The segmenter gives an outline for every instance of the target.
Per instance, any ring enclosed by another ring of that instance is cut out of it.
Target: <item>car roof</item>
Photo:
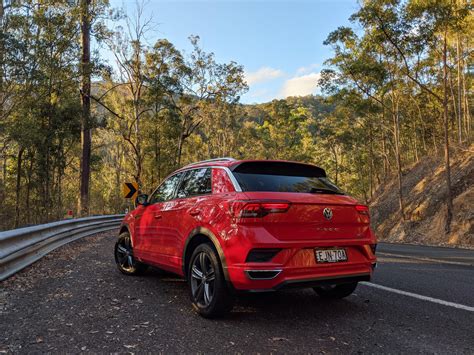
[[[238,160],[231,158],[215,158],[217,159],[212,159],[198,162],[189,164],[181,168],[176,170],[173,174],[177,172],[192,169],[203,167],[208,167],[212,166],[214,167],[218,166],[222,167],[226,167],[232,170],[239,165],[250,162],[266,162],[264,163],[273,162],[288,163],[305,165],[315,167],[315,165],[310,164],[306,163],[286,160],[260,159],[252,159]]]

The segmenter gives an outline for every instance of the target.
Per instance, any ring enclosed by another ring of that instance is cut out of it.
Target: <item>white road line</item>
[[[414,293],[401,290],[392,288],[369,282],[359,282],[362,284],[371,287],[377,288],[386,291],[423,300],[428,301],[446,306],[464,310],[474,312],[474,307],[472,307],[452,302],[445,301],[440,299],[430,297],[421,295]]]
[[[400,258],[411,259],[429,262],[434,262],[444,264],[458,265],[469,266],[474,266],[472,265],[474,264],[465,262],[449,261],[437,259],[432,258],[422,257],[403,255],[391,253],[381,252],[377,252],[377,255],[392,257]]]

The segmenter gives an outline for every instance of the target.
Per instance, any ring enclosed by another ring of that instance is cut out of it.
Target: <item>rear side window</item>
[[[178,173],[166,179],[152,195],[150,201],[152,203],[164,202],[174,198],[174,194],[181,177],[183,173]]]
[[[280,162],[248,162],[240,165],[233,169],[233,173],[243,191],[291,192],[298,193],[337,194],[345,194],[327,178],[324,170],[318,167],[304,164]]]
[[[200,169],[195,169],[187,171],[179,187],[177,197],[182,198],[194,196],[203,195],[212,193],[211,170],[210,168],[202,168]]]

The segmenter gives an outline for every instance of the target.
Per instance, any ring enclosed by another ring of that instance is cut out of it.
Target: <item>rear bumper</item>
[[[307,245],[303,246],[284,248],[268,262],[243,262],[231,264],[227,264],[226,273],[233,288],[237,291],[270,291],[285,288],[298,288],[313,287],[319,284],[337,284],[370,280],[376,264],[376,258],[371,249],[369,244],[352,244],[341,246],[332,242],[329,246],[321,246]],[[349,260],[336,263],[317,263],[314,249],[331,248],[335,247],[345,249]]]
[[[251,271],[255,271],[255,267],[251,268],[247,266],[231,267],[227,269],[230,280],[233,287],[236,291],[247,291],[256,292],[275,291],[280,289],[293,288],[303,288],[314,287],[320,285],[335,284],[339,284],[362,281],[370,281],[375,263],[364,263],[357,265],[350,263],[335,265],[325,265],[321,267],[302,268],[292,267],[287,268],[279,266],[262,268],[262,274],[265,278],[257,278],[256,273],[250,274]],[[273,270],[275,271],[274,275],[269,272]]]
[[[297,280],[290,280],[284,281],[273,288],[272,289],[264,290],[259,289],[255,290],[248,290],[248,292],[255,292],[276,291],[282,289],[289,289],[308,288],[327,285],[341,284],[357,282],[364,281],[370,281],[371,277],[371,274],[359,274],[361,275],[356,275],[332,277],[326,278],[324,277],[311,279]]]
[[[322,283],[333,284],[357,281],[361,280],[366,281],[371,278],[376,260],[372,246],[377,243],[375,237],[369,229],[364,236],[357,236],[345,238],[325,238],[318,236],[311,240],[299,240],[285,241],[279,240],[269,233],[265,228],[255,227],[249,227],[237,225],[238,228],[230,230],[223,234],[222,243],[225,260],[224,265],[227,282],[237,291],[269,291],[292,287],[311,287],[315,284]],[[332,263],[320,263],[316,261],[315,250],[336,248],[346,250],[347,261]],[[260,249],[277,250],[277,254],[270,256],[271,259],[248,258],[251,252]]]

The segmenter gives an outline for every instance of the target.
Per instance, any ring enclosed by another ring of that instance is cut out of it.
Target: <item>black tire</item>
[[[206,318],[212,318],[224,315],[233,309],[234,298],[227,285],[220,260],[217,253],[211,244],[200,244],[194,251],[190,259],[189,265],[187,267],[188,272],[187,277],[189,291],[192,304],[195,310],[202,316]]]
[[[316,293],[322,298],[327,299],[341,299],[346,297],[352,294],[356,288],[358,284],[357,282],[352,282],[354,283],[349,283],[337,285],[331,285],[316,287],[313,288]]]
[[[131,242],[130,234],[127,232],[125,232],[120,234],[114,248],[114,255],[117,267],[119,271],[126,275],[138,275],[142,273],[147,269],[147,265],[140,262],[133,257],[133,250]]]

